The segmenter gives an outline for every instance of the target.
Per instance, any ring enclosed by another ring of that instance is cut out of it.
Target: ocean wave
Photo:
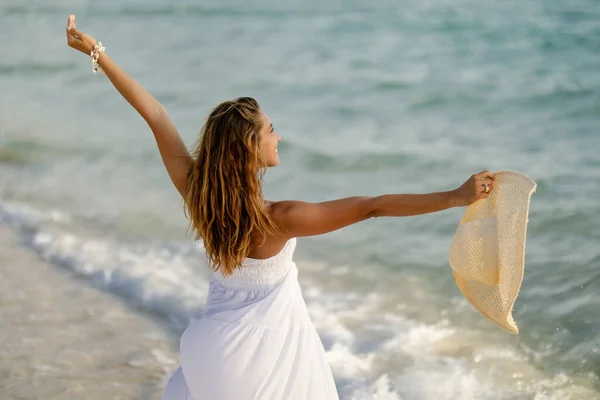
[[[47,138],[32,137],[27,130],[22,131],[11,131],[5,132],[5,136],[3,141],[0,132],[0,166],[5,165],[24,169],[30,166],[47,166],[54,163],[58,160],[64,161],[69,158],[80,156],[84,154],[94,155],[94,150],[89,148],[79,147],[80,143],[76,142],[60,141],[53,137],[54,141]],[[93,159],[90,156],[88,160]]]
[[[169,322],[175,330],[183,330],[201,309],[201,305],[208,289],[207,280],[202,274],[202,257],[195,243],[122,243],[107,238],[88,236],[77,232],[71,227],[73,220],[68,214],[55,210],[44,211],[31,207],[14,204],[0,203],[0,221],[13,227],[21,232],[23,243],[50,263],[71,271],[98,289],[115,294],[137,307],[160,316]]]
[[[365,149],[358,151],[349,151],[336,153],[328,152],[324,149],[318,149],[304,143],[296,142],[292,139],[280,143],[280,152],[287,158],[296,159],[302,166],[303,170],[311,171],[345,173],[370,172],[384,170],[391,170],[409,165],[424,168],[435,168],[444,165],[443,160],[439,160],[409,151],[402,151],[391,149]]]
[[[0,75],[33,75],[37,76],[44,75],[51,75],[59,72],[70,71],[77,69],[76,64],[69,63],[61,64],[57,64],[47,63],[47,64],[32,62],[23,62],[18,64],[0,64]]]
[[[18,152],[12,151],[5,149],[0,148],[0,164],[4,163],[7,164],[23,165],[28,163],[29,161],[28,157]]]
[[[59,13],[64,16],[66,12],[66,8],[58,6],[52,5],[38,5],[22,4],[20,5],[12,5],[0,8],[0,15],[4,14],[8,16],[15,15],[21,15],[44,14],[55,14]]]
[[[291,16],[295,17],[314,17],[325,13],[322,8],[284,8],[266,7],[262,8],[256,7],[213,7],[200,5],[182,4],[176,5],[167,5],[121,6],[113,7],[105,6],[98,8],[86,9],[84,13],[92,13],[95,17],[134,16],[142,17],[147,16],[168,16],[172,15],[185,16],[217,17],[221,16],[228,17],[249,17],[278,18]],[[56,14],[67,15],[69,11],[66,7],[47,5],[32,6],[28,5],[14,5],[2,8],[0,11],[5,15],[9,15]]]
[[[559,104],[564,108],[571,102],[578,100],[584,101],[596,99],[598,95],[598,90],[594,88],[569,86],[557,84],[550,88],[545,90],[541,90],[537,93],[531,93],[528,95],[524,95],[520,98],[519,102],[524,105],[538,106],[542,106],[546,107],[555,104]],[[587,106],[584,103],[583,106]]]
[[[68,233],[59,234],[40,231],[31,231],[27,237],[27,242],[43,259],[72,271],[99,289],[116,294],[138,307],[162,317],[176,329],[182,331],[201,310],[200,305],[208,292],[207,280],[197,276],[190,262],[185,260],[185,254],[189,252],[186,246],[177,244],[150,246],[146,244],[130,245],[118,244],[106,239],[96,238],[84,238]]]
[[[581,208],[577,210],[555,210],[551,213],[545,213],[543,216],[539,215],[534,215],[535,223],[530,224],[528,229],[530,235],[558,236],[564,240],[573,237],[581,236],[588,237],[596,231],[597,221],[592,216],[598,214],[593,210]]]
[[[321,153],[314,151],[307,151],[302,160],[308,170],[327,172],[335,172],[354,173],[358,171],[374,171],[404,166],[414,161],[415,157],[407,154],[397,153],[370,153],[348,154],[336,155]]]
[[[406,81],[392,80],[384,80],[377,82],[373,86],[374,91],[399,91],[407,88],[411,86],[411,82]]]

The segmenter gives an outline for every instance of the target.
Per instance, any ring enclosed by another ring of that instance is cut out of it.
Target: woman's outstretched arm
[[[138,83],[120,68],[109,56],[102,52],[98,59],[98,64],[118,91],[136,110],[148,124],[154,135],[164,164],[173,183],[183,197],[186,189],[188,171],[193,161],[186,146],[164,107]],[[69,46],[89,55],[96,43],[94,38],[76,29],[73,14],[69,18],[66,32]]]
[[[373,217],[394,216],[412,216],[435,212],[453,207],[466,206],[480,199],[488,197],[494,185],[494,175],[487,171],[483,171],[470,177],[463,185],[453,191],[424,194],[390,194],[374,197],[351,197],[319,203],[310,203],[298,201],[284,201],[273,203],[271,207],[271,214],[281,230],[281,235],[285,237],[310,236],[327,233]]]

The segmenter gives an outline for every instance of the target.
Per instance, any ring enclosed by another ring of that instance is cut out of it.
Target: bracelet
[[[92,70],[95,73],[99,73],[97,72],[103,73],[102,69],[101,68],[98,63],[99,57],[101,52],[104,52],[105,48],[102,44],[101,42],[97,42],[94,46],[94,47],[90,53],[91,58]]]

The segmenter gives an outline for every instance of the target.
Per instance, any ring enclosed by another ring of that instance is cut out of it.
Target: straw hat
[[[449,261],[457,286],[470,303],[483,315],[510,333],[518,334],[518,328],[512,317],[513,307],[522,283],[524,268],[525,248],[530,198],[536,188],[535,182],[524,174],[511,171],[500,171],[495,174],[494,188],[488,198],[479,200],[467,207],[453,238],[449,255]]]

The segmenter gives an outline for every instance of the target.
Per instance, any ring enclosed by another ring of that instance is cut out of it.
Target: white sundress
[[[311,321],[298,281],[298,270],[292,258],[296,244],[295,237],[287,242],[277,255],[263,260],[248,258],[229,277],[223,277],[219,270],[210,279],[208,299],[202,318],[191,324],[182,335],[180,343],[180,367],[173,373],[164,390],[161,400],[334,400],[339,399],[331,370],[321,341]]]

